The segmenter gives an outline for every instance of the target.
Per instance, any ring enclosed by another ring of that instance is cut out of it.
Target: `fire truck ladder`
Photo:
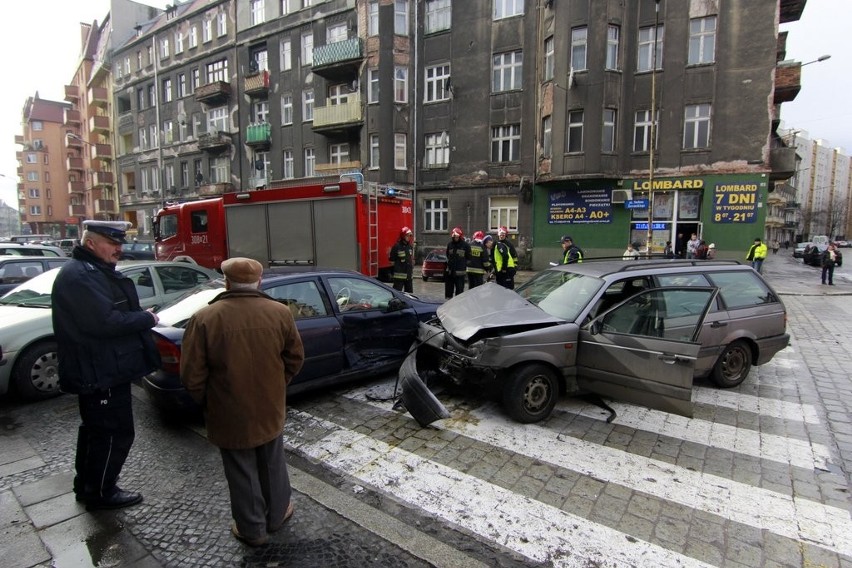
[[[379,257],[379,234],[378,203],[379,189],[378,184],[369,182],[366,184],[367,202],[368,247],[369,269],[369,276],[378,277]]]

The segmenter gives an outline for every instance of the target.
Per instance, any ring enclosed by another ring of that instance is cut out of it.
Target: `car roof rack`
[[[713,259],[709,260],[703,259],[677,259],[655,260],[648,260],[644,261],[640,258],[641,262],[625,261],[627,265],[616,272],[621,272],[658,267],[687,266],[713,266],[736,265],[742,265],[743,263],[737,260]]]

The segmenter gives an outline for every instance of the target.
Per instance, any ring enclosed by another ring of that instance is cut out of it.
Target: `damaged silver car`
[[[692,416],[691,396],[693,377],[710,376],[719,386],[728,387],[742,383],[753,364],[763,364],[787,345],[786,310],[777,295],[754,269],[731,261],[640,261],[636,262],[595,262],[555,267],[540,273],[514,292],[493,284],[477,287],[442,304],[434,321],[420,324],[417,347],[400,370],[403,403],[422,425],[447,415],[436,400],[425,398],[423,384],[441,378],[482,391],[494,389],[501,398],[506,412],[517,421],[530,424],[549,417],[560,394],[592,393],[686,416]]]

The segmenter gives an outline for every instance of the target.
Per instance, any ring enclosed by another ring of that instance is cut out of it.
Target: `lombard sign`
[[[649,191],[653,185],[653,190],[668,190],[691,189],[704,189],[704,180],[699,178],[691,179],[664,179],[656,179],[651,182],[647,180],[641,181],[637,180],[633,181],[632,189],[639,191]]]
[[[719,223],[753,223],[757,221],[758,213],[759,183],[721,183],[715,185],[714,191],[713,214],[713,221]]]
[[[610,196],[611,190],[606,188],[585,189],[581,188],[574,188],[550,192],[549,199],[548,224],[581,224],[612,223],[612,205]]]

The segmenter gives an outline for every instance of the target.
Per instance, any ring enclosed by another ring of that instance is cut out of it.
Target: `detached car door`
[[[577,381],[580,388],[603,396],[689,417],[692,413],[691,395],[694,370],[700,347],[698,339],[702,324],[718,292],[716,287],[673,287],[647,290],[632,297],[593,320],[581,329],[577,357]]]

